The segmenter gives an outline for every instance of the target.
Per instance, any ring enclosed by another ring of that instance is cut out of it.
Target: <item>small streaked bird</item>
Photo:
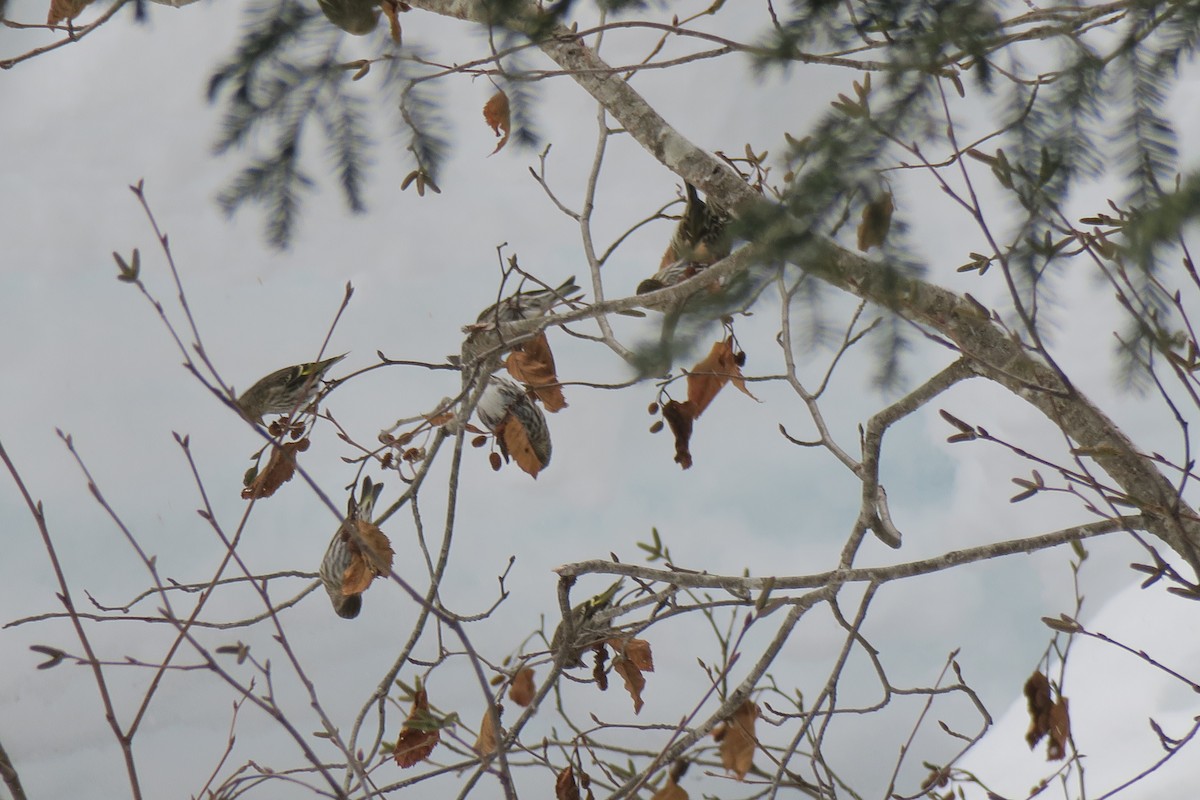
[[[322,560],[319,570],[320,579],[338,616],[348,619],[354,618],[360,613],[362,605],[362,593],[347,595],[342,593],[343,577],[352,560],[351,540],[353,535],[352,528],[360,519],[370,521],[374,506],[382,489],[382,483],[372,483],[369,477],[363,480],[360,498],[357,503],[352,495],[348,503],[347,515],[334,535]]]
[[[570,612],[572,624],[573,639],[570,651],[565,655],[563,663],[564,668],[573,668],[583,666],[582,654],[590,647],[605,640],[612,630],[611,619],[594,619],[599,612],[610,607],[623,582],[622,578],[599,594],[573,607]],[[561,621],[551,638],[551,652],[556,655],[565,648],[563,623]]]
[[[672,238],[661,260],[659,271],[638,285],[636,294],[643,294],[680,283],[729,255],[733,246],[728,231],[729,214],[714,204],[705,202],[699,198],[696,188],[689,183],[685,183],[686,201],[684,212],[673,233]]]
[[[360,36],[370,34],[377,26],[380,16],[379,4],[377,0],[317,0],[321,10],[330,22],[348,33]]]
[[[477,418],[496,435],[503,455],[508,456],[507,446],[501,430],[510,414],[524,429],[531,446],[542,467],[549,463],[552,449],[548,426],[542,410],[532,399],[525,388],[505,378],[492,375],[476,407]]]
[[[285,414],[298,410],[312,400],[318,394],[320,381],[331,366],[343,359],[346,353],[318,362],[310,362],[283,368],[264,377],[238,397],[236,404],[247,418],[261,425],[265,414]]]
[[[515,293],[490,306],[480,313],[475,324],[465,327],[467,331],[499,324],[541,317],[557,305],[572,303],[579,300],[581,296],[572,296],[581,291],[573,275],[555,289],[544,288]]]

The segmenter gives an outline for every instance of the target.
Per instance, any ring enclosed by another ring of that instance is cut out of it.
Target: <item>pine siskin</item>
[[[610,607],[613,599],[623,583],[622,578],[601,593],[575,606],[571,610],[573,636],[572,649],[564,658],[563,668],[573,668],[583,666],[582,654],[590,647],[606,639],[612,629],[611,618],[594,619],[599,612]],[[551,639],[551,652],[557,655],[565,646],[562,640],[564,635],[563,624],[560,622]]]
[[[502,429],[510,414],[524,429],[531,446],[542,467],[549,463],[552,449],[548,426],[543,412],[529,395],[525,388],[505,378],[491,375],[488,385],[484,390],[476,408],[477,416],[485,426],[496,434],[503,454],[507,457],[508,453]]]
[[[577,302],[580,298],[571,296],[581,291],[573,276],[553,290],[545,288],[515,293],[490,306],[480,313],[475,324],[466,328],[468,330],[510,322],[541,317],[556,305]]]
[[[700,199],[694,186],[685,182],[686,198],[686,207],[660,264],[660,269],[678,261],[695,262],[706,267],[730,255],[732,243],[728,230],[729,214],[714,204],[707,204]]]
[[[382,483],[374,483],[368,478],[364,478],[360,499],[356,502],[352,494],[348,504],[347,515],[332,538],[320,565],[319,574],[322,583],[329,596],[335,611],[340,617],[351,619],[360,613],[362,605],[362,593],[347,595],[342,593],[343,577],[352,560],[351,541],[353,534],[351,529],[359,519],[370,520],[374,507],[382,488]]]
[[[318,384],[327,370],[334,364],[344,358],[345,354],[318,362],[310,362],[280,369],[261,379],[237,398],[237,405],[247,418],[262,425],[265,414],[286,414],[297,410],[313,399],[318,394]]]
[[[320,8],[329,21],[346,32],[355,35],[367,35],[374,31],[377,26],[380,14],[377,0],[317,0]]]

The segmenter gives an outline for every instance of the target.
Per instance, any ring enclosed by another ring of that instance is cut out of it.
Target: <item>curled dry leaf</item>
[[[632,660],[618,654],[612,661],[613,668],[624,680],[626,689],[632,698],[635,714],[639,713],[644,704],[642,693],[646,682],[641,670]]]
[[[729,337],[723,341],[715,343],[707,356],[700,362],[695,365],[688,375],[688,402],[692,404],[694,411],[693,419],[698,418],[709,405],[725,384],[732,380],[739,390],[753,399],[757,400],[746,386],[738,363],[738,359],[733,350],[733,338]]]
[[[348,542],[351,555],[351,560],[343,575],[342,593],[347,596],[364,592],[375,578],[390,573],[394,556],[394,552],[386,535],[374,524],[366,520],[357,519],[358,539],[352,536]]]
[[[580,800],[580,794],[578,784],[575,778],[572,764],[568,765],[567,768],[560,772],[556,778],[555,787],[555,796],[556,800]]]
[[[542,331],[534,338],[515,347],[506,359],[506,367],[513,378],[525,384],[542,403],[547,412],[556,412],[567,406],[557,377],[554,359],[545,332]]]
[[[429,756],[440,740],[440,730],[437,721],[429,710],[426,690],[420,688],[415,694],[411,712],[397,739],[393,754],[396,763],[402,768],[407,768],[421,762]]]
[[[501,445],[501,449],[505,456],[513,459],[521,469],[535,478],[546,465],[538,455],[532,443],[524,426],[516,416],[510,413],[501,424],[496,433]]]
[[[534,678],[534,670],[530,667],[523,667],[516,674],[509,689],[508,696],[513,702],[523,707],[527,707],[533,700],[535,695]]]
[[[64,20],[74,20],[93,0],[51,0],[46,24],[53,26]]]
[[[504,147],[508,140],[511,126],[511,117],[509,101],[506,94],[502,91],[498,91],[484,106],[483,113],[486,123],[491,127],[497,137],[502,137],[492,154],[494,154]]]
[[[894,208],[893,196],[890,192],[886,192],[867,204],[863,209],[861,222],[857,229],[857,245],[859,250],[865,252],[874,246],[882,246],[889,232]]]
[[[1031,749],[1050,731],[1050,712],[1053,707],[1053,703],[1050,683],[1044,674],[1036,670],[1029,678],[1024,687],[1024,694],[1027,700],[1031,723],[1025,738]]]
[[[681,403],[671,400],[664,404],[662,409],[664,418],[670,427],[675,439],[676,454],[674,460],[685,470],[690,468],[693,462],[689,447],[695,417],[690,402]]]
[[[747,699],[743,704],[732,716],[713,731],[714,739],[719,742],[719,749],[723,767],[736,775],[740,782],[752,767],[753,757],[757,742],[755,734],[755,725],[759,712],[758,705]]]
[[[267,465],[240,494],[245,499],[263,499],[271,496],[285,483],[291,480],[295,472],[297,453],[306,451],[310,443],[308,437],[295,442],[286,442],[273,448]]]
[[[632,638],[627,640],[614,638],[607,641],[614,651],[626,657],[638,667],[642,672],[654,672],[653,658],[650,645],[648,641],[642,639]]]
[[[689,800],[689,795],[669,777],[664,784],[664,785],[655,792],[650,800]]]
[[[1070,723],[1067,698],[1060,696],[1050,712],[1050,735],[1047,748],[1047,760],[1061,760],[1066,756],[1068,742],[1070,738]]]
[[[497,750],[498,739],[492,715],[489,711],[485,710],[479,729],[479,734],[472,748],[479,756],[489,756]],[[497,705],[496,712],[496,718],[501,714],[501,708]]]

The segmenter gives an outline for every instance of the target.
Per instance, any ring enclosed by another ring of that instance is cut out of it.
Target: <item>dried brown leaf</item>
[[[513,459],[521,469],[535,478],[545,466],[538,456],[529,438],[524,426],[515,415],[509,413],[496,430],[496,434],[501,444],[501,448],[505,455]]]
[[[675,437],[676,454],[674,460],[685,470],[691,467],[693,463],[689,448],[690,438],[693,430],[694,416],[690,402],[681,403],[671,400],[664,404],[662,408],[663,416]]]
[[[688,400],[694,408],[694,418],[698,418],[709,405],[726,383],[732,380],[740,391],[753,399],[757,399],[747,388],[733,349],[733,338],[729,337],[725,340],[714,344],[709,354],[700,362],[695,365],[688,375]]]
[[[608,644],[615,652],[624,656],[634,663],[638,669],[644,672],[654,672],[654,666],[650,644],[646,640],[634,638],[627,640],[614,638],[608,640]]]
[[[639,713],[644,704],[642,697],[642,691],[645,686],[645,679],[637,665],[631,660],[620,655],[616,655],[612,662],[613,670],[624,679],[626,689],[632,698],[635,714]]]
[[[393,756],[397,764],[402,768],[407,768],[421,762],[429,756],[440,740],[440,730],[428,706],[427,693],[423,688],[415,692],[412,710],[396,741]]]
[[[353,536],[348,541],[351,557],[351,561],[344,572],[342,592],[347,596],[364,592],[375,578],[390,573],[394,556],[394,552],[386,535],[374,524],[365,520],[356,520],[361,544]]]
[[[1070,736],[1070,722],[1068,708],[1068,698],[1060,696],[1050,711],[1049,716],[1049,739],[1047,749],[1047,760],[1061,760],[1065,757]]]
[[[530,667],[523,667],[517,672],[509,689],[508,696],[513,702],[523,707],[527,707],[535,697],[534,676],[534,670]]]
[[[506,94],[502,91],[498,91],[484,106],[483,113],[486,123],[491,127],[497,137],[502,137],[492,154],[494,154],[504,147],[508,140],[511,126],[511,118],[509,101]]]
[[[515,347],[507,358],[506,366],[510,374],[517,380],[524,384],[540,399],[547,412],[556,412],[567,406],[556,372],[555,362],[545,332],[541,331],[536,337]]]
[[[889,192],[885,192],[879,197],[866,204],[863,209],[861,222],[857,229],[857,244],[859,250],[865,252],[874,246],[882,246],[888,234],[894,209],[893,195]]]
[[[668,777],[668,779],[660,789],[654,793],[651,800],[689,800],[689,794]]]
[[[555,796],[556,800],[580,800],[580,795],[578,786],[574,775],[573,766],[568,764],[567,768],[560,772],[556,778],[555,787]]]
[[[740,708],[729,718],[721,729],[720,737],[715,729],[713,736],[719,740],[719,750],[723,767],[735,774],[740,782],[752,767],[753,757],[757,743],[755,732],[756,720],[759,714],[758,705],[747,699]]]
[[[53,26],[64,20],[74,20],[93,0],[51,0],[46,24]]]
[[[1027,700],[1031,721],[1030,727],[1025,738],[1031,750],[1050,730],[1050,713],[1054,705],[1051,693],[1051,686],[1046,676],[1041,671],[1035,671],[1029,678],[1024,687],[1024,694]]]
[[[492,715],[489,711],[485,710],[483,718],[480,724],[478,737],[472,748],[479,756],[486,756],[495,752],[498,744],[498,739]],[[497,706],[496,717],[500,715],[500,708]]]
[[[295,473],[297,453],[306,451],[309,446],[308,437],[295,442],[287,442],[273,448],[267,465],[241,493],[242,499],[263,499],[271,496],[285,483],[291,480]]]

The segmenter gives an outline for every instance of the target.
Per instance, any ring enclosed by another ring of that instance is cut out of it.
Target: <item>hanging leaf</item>
[[[509,373],[517,380],[525,384],[542,403],[546,411],[554,413],[567,406],[556,373],[555,363],[546,335],[543,330],[534,338],[515,347],[507,357],[506,364]]]
[[[503,91],[499,91],[484,105],[483,112],[486,123],[490,126],[497,137],[502,137],[492,154],[494,154],[504,147],[508,140],[511,126],[510,104],[507,96]]]
[[[556,800],[580,800],[580,794],[572,765],[568,765],[566,769],[562,771],[557,775],[555,785],[555,796]]]
[[[694,410],[693,419],[698,418],[709,405],[725,384],[732,380],[740,391],[753,399],[757,400],[746,386],[738,362],[738,357],[733,350],[733,338],[729,337],[723,341],[715,343],[707,356],[693,367],[688,376],[688,401]]]
[[[676,454],[674,460],[685,470],[690,468],[693,463],[689,448],[690,438],[693,428],[694,416],[691,402],[680,403],[672,400],[664,404],[662,408],[663,416],[675,437]]]
[[[415,692],[412,709],[397,739],[393,753],[396,763],[402,768],[408,768],[424,760],[429,756],[440,740],[440,723],[429,710],[426,690],[422,688]]]
[[[495,752],[498,745],[498,739],[491,711],[485,710],[479,729],[479,734],[472,748],[479,756],[486,756]],[[496,717],[501,714],[501,706],[496,707]]]
[[[356,520],[360,542],[351,536],[348,543],[352,559],[343,574],[342,592],[346,596],[363,593],[376,577],[389,575],[393,561],[394,552],[386,535],[376,525],[366,520]]]
[[[654,672],[653,659],[650,644],[646,640],[634,638],[626,640],[613,638],[608,640],[608,644],[615,652],[627,658],[641,670],[645,672]]]
[[[295,442],[286,442],[273,448],[266,468],[257,474],[240,495],[245,499],[263,499],[271,496],[285,483],[291,480],[295,473],[297,453],[307,451],[310,443],[308,437]]]
[[[743,704],[732,716],[713,731],[713,737],[718,742],[723,768],[734,773],[740,782],[752,767],[753,756],[757,743],[755,732],[755,725],[759,712],[758,705],[747,699]]]
[[[46,25],[53,26],[64,20],[74,20],[93,0],[51,0]]]
[[[624,679],[625,687],[632,698],[635,714],[639,713],[644,704],[641,694],[646,682],[641,670],[632,660],[618,654],[612,661],[613,670]]]
[[[536,479],[541,470],[545,467],[548,460],[543,461],[534,446],[525,427],[517,416],[510,413],[501,424],[496,433],[501,445],[501,449],[505,457],[514,460],[522,470],[526,472]]]
[[[508,696],[513,702],[523,707],[527,707],[533,700],[535,695],[534,678],[534,670],[529,667],[523,667],[517,672],[509,689]]]

